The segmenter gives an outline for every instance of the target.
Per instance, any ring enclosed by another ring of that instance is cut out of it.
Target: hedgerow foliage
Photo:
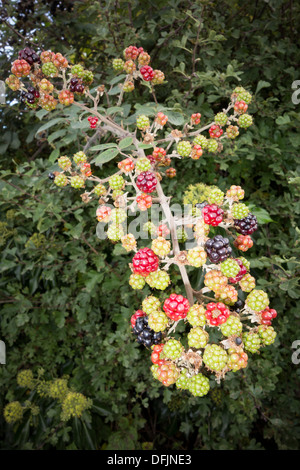
[[[174,1],[154,2],[60,2],[64,11],[54,8],[56,2],[22,2],[22,13],[16,1],[3,8],[1,33],[6,49],[2,49],[1,66],[7,76],[13,54],[25,45],[20,36],[12,34],[9,24],[39,46],[58,50],[74,63],[79,62],[94,72],[97,83],[110,83],[115,76],[111,66],[112,59],[120,56],[126,46],[137,43],[149,52],[156,66],[164,71],[168,82],[157,90],[157,101],[178,119],[199,110],[208,123],[216,112],[227,105],[224,100],[240,82],[253,93],[254,125],[218,154],[197,161],[197,173],[193,161],[178,162],[176,167],[179,178],[168,183],[168,191],[174,193],[174,200],[181,203],[188,184],[203,182],[224,189],[238,183],[245,189],[250,206],[260,219],[261,227],[253,236],[255,243],[250,253],[251,267],[261,289],[268,290],[274,308],[281,312],[276,322],[277,338],[275,343],[249,362],[248,368],[227,379],[208,396],[199,399],[162,388],[153,381],[145,365],[150,355],[132,341],[129,321],[133,305],[140,305],[143,296],[128,287],[129,263],[131,258],[109,243],[96,238],[94,226],[95,208],[81,202],[72,190],[57,191],[48,180],[48,173],[58,170],[55,162],[59,155],[76,153],[89,133],[86,123],[79,123],[74,108],[58,109],[48,115],[44,110],[34,113],[18,103],[8,103],[14,97],[9,91],[6,106],[2,108],[1,164],[1,337],[7,344],[7,365],[0,368],[1,408],[9,402],[30,402],[40,408],[35,421],[28,407],[13,431],[0,415],[3,448],[105,448],[109,449],[170,448],[218,449],[297,448],[299,439],[298,366],[291,361],[293,341],[300,339],[296,302],[300,295],[298,253],[299,177],[297,164],[299,141],[299,110],[292,100],[292,84],[297,78],[296,26],[299,19],[299,6],[284,1],[241,5],[233,1],[211,2]],[[68,375],[70,390],[92,400],[93,404],[79,417],[61,421],[61,409],[52,396],[40,397],[35,388],[21,387],[17,378],[18,372],[28,368],[37,377],[42,367],[47,381],[63,380]],[[149,108],[149,96],[141,87],[132,93],[123,112],[133,119]],[[120,91],[112,85],[107,99]],[[103,172],[112,173],[113,165],[108,164]],[[60,431],[53,441],[53,431],[58,425]],[[32,27],[41,24],[34,36]]]

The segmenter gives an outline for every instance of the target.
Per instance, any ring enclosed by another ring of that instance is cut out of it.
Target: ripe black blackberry
[[[28,104],[33,104],[39,99],[40,95],[39,91],[35,89],[36,88],[30,86],[30,88],[29,86],[26,93],[26,91],[22,91],[21,94],[21,102],[30,103]]]
[[[148,327],[148,317],[138,317],[136,320],[135,327],[133,328],[133,332],[137,337],[137,342],[147,347],[151,347],[154,344],[160,344],[160,343],[162,339],[162,333],[160,332],[156,332]]]
[[[236,345],[239,346],[242,344],[242,339],[239,337],[238,336],[235,340]]]
[[[249,212],[248,216],[242,219],[234,219],[234,222],[235,228],[237,232],[242,234],[243,235],[250,235],[255,231],[256,231],[258,227],[257,222],[256,216],[254,214],[250,213]]]
[[[25,47],[23,50],[19,51],[18,57],[21,61],[22,58],[24,60],[32,66],[34,62],[35,63],[41,63],[41,61],[39,57],[35,52],[34,50],[28,47]]]
[[[48,177],[50,180],[54,180],[55,179],[55,175],[52,173],[50,173],[49,172]]]
[[[77,78],[73,77],[72,79],[71,77],[70,83],[69,90],[74,93],[74,92],[79,93],[83,93],[84,89],[84,85],[83,87],[82,81]]]
[[[239,313],[240,313],[243,308],[245,304],[245,302],[240,299],[233,305],[232,309],[236,312]]]
[[[232,252],[232,248],[230,247],[230,243],[228,238],[224,238],[220,235],[216,235],[216,236],[208,240],[205,245],[205,248],[207,252],[209,258],[212,263],[218,263],[223,261],[229,257],[230,256]]]

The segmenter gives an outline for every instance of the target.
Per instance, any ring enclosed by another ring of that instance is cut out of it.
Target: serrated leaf
[[[256,95],[261,89],[269,87],[272,85],[270,83],[262,80],[260,80],[257,85],[257,87],[255,93]]]
[[[115,77],[111,80],[109,82],[110,85],[114,85],[119,82],[126,78],[126,74],[121,74]]]
[[[49,157],[49,161],[52,163],[54,163],[58,158],[60,154],[60,153],[59,149],[56,149],[52,151]]]

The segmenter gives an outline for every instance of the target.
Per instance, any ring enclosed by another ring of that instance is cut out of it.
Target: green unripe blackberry
[[[228,120],[228,116],[225,113],[221,112],[215,116],[214,122],[222,127],[225,126]]]
[[[205,136],[201,135],[197,135],[199,136],[196,136],[193,142],[194,144],[199,145],[200,145],[202,149],[206,149],[208,145],[208,140]]]
[[[183,157],[187,157],[190,155],[192,148],[192,147],[189,141],[180,141],[177,146],[177,150],[178,154],[182,156]]]
[[[82,79],[83,85],[89,85],[93,82],[94,78],[93,72],[86,70],[85,69],[82,75]]]
[[[62,156],[58,159],[58,163],[59,167],[65,171],[69,169],[71,166],[71,160],[66,156]]]
[[[148,326],[155,332],[160,332],[164,331],[167,327],[169,323],[168,317],[167,317],[163,311],[159,310],[152,310],[148,317]]]
[[[188,237],[188,236],[185,230],[181,227],[177,229],[176,234],[177,238],[179,243],[185,243],[187,241]]]
[[[239,116],[238,121],[238,125],[243,128],[247,128],[252,125],[253,121],[253,117],[246,113]]]
[[[78,189],[83,188],[85,186],[85,182],[83,178],[80,176],[74,176],[70,178],[70,183],[73,188]]]
[[[68,183],[68,179],[65,175],[61,173],[55,177],[54,182],[58,187],[63,187],[67,185]]]
[[[242,331],[243,326],[239,318],[236,317],[232,315],[230,316],[229,316],[225,323],[224,323],[220,325],[220,329],[223,335],[227,337],[229,337],[233,335],[240,335]]]
[[[231,213],[233,218],[236,219],[242,219],[246,217],[249,213],[249,208],[243,203],[237,203],[232,206]]]
[[[208,392],[210,388],[209,383],[209,379],[199,372],[198,374],[193,376],[188,382],[188,389],[193,396],[200,397],[205,396]]]
[[[140,157],[136,162],[136,170],[140,172],[151,170],[152,166],[150,161],[149,159],[145,157]]]
[[[198,349],[203,348],[207,345],[209,338],[209,334],[205,331],[199,327],[196,327],[191,329],[187,336],[188,338],[188,343],[189,347],[195,348]]]
[[[259,335],[256,333],[247,332],[242,335],[242,339],[246,350],[252,353],[255,353],[260,349],[261,345],[261,341]]]
[[[159,367],[158,364],[153,364],[150,368],[152,374],[154,378],[154,379],[158,380],[158,371]]]
[[[107,231],[107,237],[112,241],[119,241],[124,235],[123,227],[121,225],[111,224],[110,224]]]
[[[94,189],[94,193],[98,196],[104,196],[107,192],[107,190],[103,184],[99,183]]]
[[[116,175],[118,174],[111,176],[109,179],[109,185],[112,189],[116,190],[118,189],[122,189],[125,183],[125,182],[124,178],[120,175]]]
[[[146,222],[143,226],[143,231],[148,232],[151,234],[157,233],[156,232],[156,228],[155,224],[154,224],[151,222]]]
[[[207,149],[209,152],[214,153],[218,150],[218,143],[216,139],[210,139],[208,142]]]
[[[51,62],[48,62],[43,64],[42,69],[43,74],[49,77],[56,77],[58,74],[58,70],[56,66]]]
[[[258,328],[258,333],[261,340],[263,344],[268,346],[269,345],[273,344],[277,335],[277,334],[272,326],[270,326],[260,325]]]
[[[215,205],[221,206],[223,203],[224,197],[224,193],[218,188],[212,188],[209,194],[208,201],[211,204],[217,204]]]
[[[80,78],[84,77],[83,76],[84,70],[83,66],[79,64],[75,64],[75,65],[71,67],[71,74]]]
[[[163,357],[169,359],[174,360],[179,359],[182,355],[184,351],[184,348],[180,342],[174,339],[171,339],[164,345],[163,350]]]
[[[170,283],[170,277],[168,273],[164,270],[157,270],[157,271],[150,273],[145,279],[151,288],[155,288],[161,290],[165,290],[168,286]]]
[[[153,312],[160,310],[161,306],[161,304],[158,298],[154,296],[149,296],[145,298],[142,303],[142,310],[149,315]]]
[[[237,92],[237,101],[243,101],[247,104],[251,104],[250,103],[252,99],[252,95],[244,89]]]
[[[255,282],[255,278],[248,273],[243,276],[243,277],[239,282],[240,287],[243,292],[250,292],[254,289],[256,284]]]
[[[222,273],[224,275],[229,278],[235,278],[235,276],[239,273],[240,269],[240,267],[236,260],[234,259],[228,258],[219,265],[220,270]]]
[[[137,128],[141,130],[144,130],[150,127],[150,122],[149,118],[145,115],[142,115],[138,117],[136,121]],[[151,163],[150,166],[151,168]]]
[[[85,152],[80,151],[75,154],[74,153],[73,159],[77,166],[78,165],[79,165],[86,162],[87,160],[87,156],[83,153]]]
[[[114,190],[113,190],[112,194],[112,198],[115,200],[119,197],[123,195],[124,193],[125,192],[120,189],[116,189]]]
[[[125,63],[122,59],[118,58],[114,58],[116,59],[113,59],[112,64],[114,70],[118,72],[119,72],[123,71],[124,67],[124,63]]]
[[[203,361],[206,366],[211,370],[217,372],[222,370],[226,365],[228,361],[228,356],[226,352],[222,347],[215,344],[210,344],[206,346],[203,356]]]
[[[266,294],[263,290],[259,290],[255,289],[247,296],[246,303],[248,307],[256,312],[259,312],[265,309],[269,304],[269,299],[267,293]]]
[[[206,252],[203,247],[198,246],[187,251],[187,260],[191,266],[198,267],[199,267],[203,266],[206,262],[207,256]]]
[[[179,377],[176,382],[176,387],[179,389],[186,390],[188,389],[189,381],[191,380],[187,375],[187,369],[183,369]]]
[[[126,220],[127,216],[126,212],[124,209],[118,208],[114,208],[116,209],[112,209],[110,216],[110,220],[116,224],[120,224]]]
[[[143,289],[145,285],[145,278],[142,276],[138,274],[134,274],[134,273],[130,275],[129,282],[130,286],[134,289]]]
[[[190,324],[194,327],[201,327],[205,326],[206,323],[205,310],[204,306],[198,304],[194,304],[189,310],[186,318]]]

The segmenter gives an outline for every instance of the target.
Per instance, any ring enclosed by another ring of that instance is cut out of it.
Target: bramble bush
[[[243,47],[238,47],[238,29],[233,36],[214,33],[207,15],[211,2],[197,2],[185,13],[184,2],[173,2],[179,5],[172,24],[166,11],[162,16],[162,37],[150,46],[151,57],[143,48],[121,47],[125,27],[101,55],[106,72],[99,71],[84,49],[78,62],[65,46],[62,54],[44,50],[38,55],[32,45],[21,50],[6,84],[14,91],[20,90],[27,112],[24,128],[4,134],[3,145],[15,152],[14,167],[2,170],[4,218],[1,243],[4,248],[1,269],[5,273],[1,331],[9,349],[7,365],[1,372],[3,384],[14,383],[17,371],[25,368],[24,375],[41,367],[59,381],[70,375],[70,393],[87,401],[87,412],[69,414],[70,426],[49,395],[45,404],[36,404],[38,392],[32,391],[26,401],[18,383],[5,394],[4,418],[14,426],[15,438],[9,431],[4,445],[22,448],[94,448],[121,449],[158,447],[181,448],[228,448],[297,447],[297,434],[293,422],[297,407],[297,371],[290,361],[292,341],[297,340],[294,315],[282,315],[299,296],[297,259],[289,246],[291,237],[296,237],[296,196],[297,170],[291,146],[297,148],[297,136],[289,124],[296,115],[286,103],[276,106],[276,93],[265,99],[259,97],[272,83],[257,78],[261,57],[255,57],[253,75],[237,60],[222,55],[232,49],[242,56]],[[138,233],[127,233],[125,223],[136,210],[146,213],[158,203],[163,207],[164,220],[142,226],[152,237],[137,248]],[[35,135],[42,139],[37,153],[28,162],[16,137],[30,145]],[[189,204],[189,212],[182,218],[173,215],[165,191],[172,195],[172,202]],[[165,71],[151,68],[158,58],[163,64],[171,49],[179,50]],[[271,325],[277,308],[279,312],[276,345],[255,355],[262,346],[273,344],[276,334]],[[107,28],[122,15],[122,7],[114,13],[104,8]],[[133,9],[140,37],[147,36],[147,27],[142,34],[137,2]],[[80,14],[89,16],[98,8],[92,2]],[[180,42],[172,36],[172,31],[187,29]],[[153,376],[169,388],[162,388],[149,376],[151,354]],[[132,330],[147,349],[143,352],[133,340]],[[237,251],[244,252],[253,246],[254,254],[248,260]],[[50,145],[49,161],[37,156]],[[226,73],[211,71],[220,68],[215,56],[226,66]],[[240,86],[241,75],[249,90],[256,90],[253,96]],[[282,211],[292,210],[290,218],[283,224]],[[231,21],[231,16],[215,19],[217,25]],[[98,239],[104,226],[109,240]],[[95,235],[95,214],[100,224]],[[272,310],[265,289],[272,295]],[[83,189],[79,201],[74,190]],[[243,204],[244,191],[250,200]],[[115,55],[121,48],[125,57]],[[278,85],[277,96],[285,90]],[[61,432],[53,438],[57,425]],[[265,19],[262,10],[257,21]],[[4,108],[8,117],[14,111]],[[41,126],[36,119],[48,121]],[[247,31],[247,19],[241,26]],[[265,51],[264,59],[273,57]]]

